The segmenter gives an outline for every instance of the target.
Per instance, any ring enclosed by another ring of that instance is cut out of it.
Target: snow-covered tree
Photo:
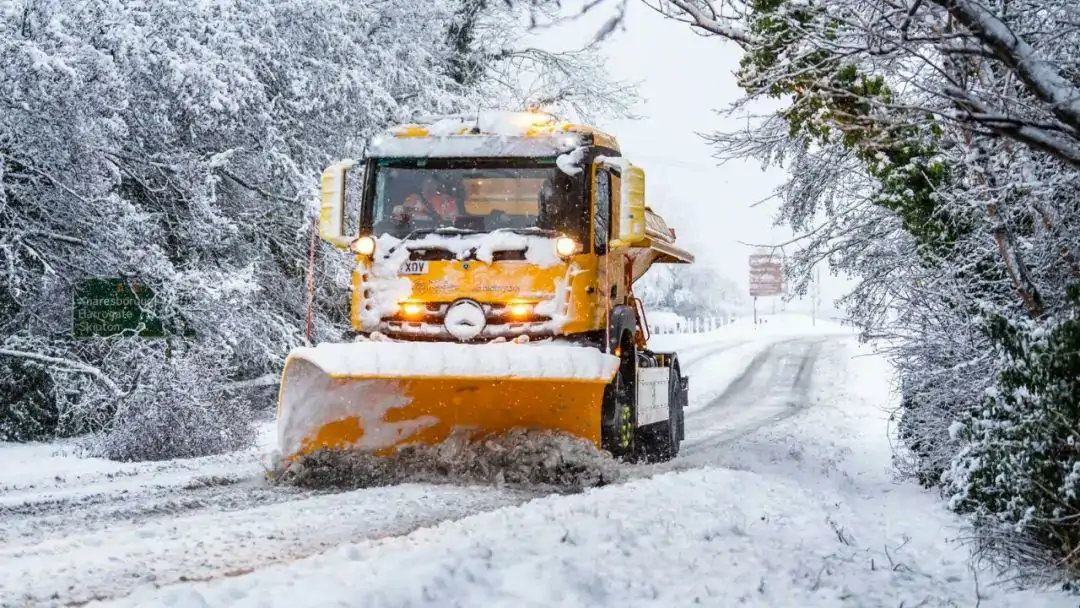
[[[737,81],[747,94],[731,110],[749,115],[760,101],[782,109],[753,117],[751,129],[711,135],[720,159],[753,157],[788,168],[790,177],[777,191],[782,204],[779,222],[798,231],[791,269],[796,293],[809,281],[811,267],[821,259],[860,280],[845,302],[867,337],[885,337],[900,376],[905,466],[923,482],[945,490],[955,508],[972,514],[986,557],[1020,560],[1026,574],[1080,579],[1080,505],[1076,485],[1078,454],[1075,431],[1080,425],[1074,354],[1075,293],[1080,277],[1080,9],[1072,0],[810,0],[644,0],[645,4],[703,35],[725,39],[744,51]]]
[[[635,85],[612,80],[600,52],[602,40],[594,40],[583,47],[564,51],[551,51],[519,42],[523,34],[539,20],[553,20],[559,12],[556,6],[539,4],[528,6],[503,0],[459,0],[449,31],[454,53],[451,60],[451,74],[457,82],[472,89],[466,91],[469,108],[518,108],[537,107],[569,118],[590,122],[604,116],[627,116],[639,99]]]
[[[640,298],[647,309],[671,311],[684,318],[713,317],[725,316],[743,308],[745,303],[736,284],[708,265],[700,264],[687,265],[654,265],[634,287],[636,296]]]

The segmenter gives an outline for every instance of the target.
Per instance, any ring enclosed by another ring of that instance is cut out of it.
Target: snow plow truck
[[[649,350],[647,316],[632,286],[655,263],[693,263],[693,255],[675,245],[675,232],[645,204],[644,171],[624,158],[613,136],[539,111],[435,117],[400,126],[368,140],[362,160],[337,162],[323,172],[319,229],[321,238],[356,258],[351,278],[351,341],[296,348],[288,354],[282,374],[277,414],[280,454],[288,461],[322,449],[351,449],[384,457],[409,444],[434,445],[461,434],[469,441],[519,428],[559,432],[585,439],[621,460],[662,461],[676,456],[683,436],[688,384],[675,353]]]

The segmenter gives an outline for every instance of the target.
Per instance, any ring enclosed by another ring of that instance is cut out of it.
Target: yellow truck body
[[[284,456],[292,458],[321,449],[360,449],[383,455],[410,444],[435,444],[462,433],[476,438],[520,427],[561,432],[580,437],[622,456],[673,457],[682,437],[687,384],[674,354],[649,351],[647,323],[631,288],[653,263],[692,263],[693,255],[675,245],[674,232],[645,203],[644,171],[624,158],[612,135],[537,112],[512,112],[478,117],[439,117],[399,127],[372,139],[363,160],[335,163],[322,173],[321,238],[355,256],[350,306],[355,342],[298,348],[287,357],[278,401],[279,439]],[[357,196],[357,217],[347,218],[348,196]],[[352,218],[359,227],[349,235],[344,227]],[[346,178],[359,168],[360,179]]]

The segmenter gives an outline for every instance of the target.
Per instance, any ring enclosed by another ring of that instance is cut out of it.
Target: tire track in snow
[[[811,405],[809,398],[814,367],[828,338],[799,338],[771,344],[751,360],[746,369],[719,395],[701,407],[687,412],[687,438],[676,462],[680,465],[693,465],[705,460],[718,449],[739,438],[798,414]]]
[[[0,606],[43,606],[81,604],[89,601],[121,598],[144,586],[159,587],[192,580],[209,580],[306,557],[345,543],[399,536],[446,521],[529,501],[536,496],[529,493],[497,490],[493,488],[408,484],[309,497],[301,502],[289,502],[227,512],[203,511],[172,518],[141,522],[122,522],[104,529],[80,532],[70,529],[66,534],[28,545],[0,545]]]
[[[732,381],[718,396],[711,399],[702,406],[687,414],[688,419],[697,416],[702,412],[708,410],[724,403],[730,399],[732,395],[736,395],[746,390],[747,386],[755,379],[760,369],[769,359],[773,350],[778,344],[772,344],[753,357],[745,369],[736,376]]]
[[[270,485],[265,479],[258,449],[222,456],[151,463],[106,463],[77,459],[50,462],[58,471],[69,465],[71,472],[54,475],[46,470],[34,478],[32,469],[11,474],[0,489],[0,601],[0,606],[70,605],[125,596],[141,586],[160,586],[196,579],[207,580],[306,557],[344,543],[404,535],[421,528],[530,500],[547,493],[445,484],[406,484],[350,491],[332,489],[312,490]],[[22,459],[30,469],[33,460]]]
[[[720,385],[714,395],[706,395],[702,403],[695,403],[692,396],[690,407],[686,411],[686,436],[678,457],[668,462],[644,464],[626,464],[621,469],[625,481],[647,478],[668,472],[689,470],[712,464],[719,453],[735,440],[800,413],[810,406],[813,372],[823,346],[835,342],[835,336],[789,337],[766,343],[750,357],[737,361],[742,368],[727,384]],[[715,350],[691,360],[697,370],[691,376],[691,388],[696,384],[694,378],[709,378],[708,366],[713,356],[740,346],[761,344],[754,340],[718,345]]]
[[[226,512],[300,500],[321,494],[317,492],[265,486],[254,478],[233,478],[222,481],[208,480],[205,486],[199,477],[193,477],[191,484],[178,487],[148,485],[135,489],[111,489],[91,492],[75,498],[49,498],[20,502],[0,509],[0,542],[26,544],[64,535],[71,531],[102,530],[123,523],[141,523],[174,518],[190,513],[204,511]]]
[[[50,477],[44,476],[29,483],[9,483],[0,488],[0,540],[4,545],[33,543],[73,532],[105,529],[118,523],[131,522],[137,523],[176,517],[185,513],[209,510],[225,512],[308,498],[319,493],[267,485],[262,474],[264,470],[256,449],[226,455],[148,463],[103,463],[104,470],[76,470]],[[95,461],[71,458],[72,467],[92,465]]]
[[[5,464],[22,468],[5,470],[0,496],[0,606],[68,605],[93,599],[123,596],[140,586],[168,584],[186,579],[209,578],[307,556],[347,541],[398,535],[477,512],[529,500],[535,495],[484,488],[437,487],[416,485],[345,492],[338,490],[309,490],[268,484],[264,476],[262,448],[213,457],[146,463],[119,463],[77,458],[56,458],[56,448],[37,446],[4,450]]]

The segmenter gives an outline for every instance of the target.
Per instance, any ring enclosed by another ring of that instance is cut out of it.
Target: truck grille
[[[430,248],[428,249],[414,249],[410,250],[409,261],[451,261],[457,258],[451,251],[440,248]],[[516,250],[501,250],[493,252],[493,262],[514,261],[524,261],[526,252],[523,248]],[[474,253],[470,252],[470,254],[463,257],[461,261],[469,261],[477,259]]]

